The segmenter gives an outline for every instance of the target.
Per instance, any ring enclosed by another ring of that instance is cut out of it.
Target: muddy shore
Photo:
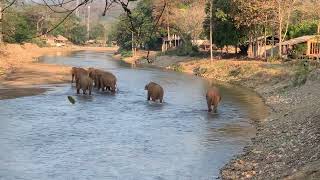
[[[97,47],[83,47],[79,46],[57,47],[47,47],[41,48],[33,44],[26,44],[22,45],[14,44],[8,44],[0,46],[0,70],[1,74],[0,79],[0,99],[8,99],[26,96],[30,96],[43,93],[48,89],[36,87],[37,85],[50,84],[66,83],[70,81],[70,67],[59,65],[55,65],[40,63],[38,62],[38,58],[45,55],[61,56],[70,53],[83,50],[98,51],[108,51],[112,52],[116,50],[116,48]]]
[[[222,179],[318,179],[320,176],[320,93],[320,71],[319,66],[315,67],[310,66],[307,74],[303,74],[306,82],[300,83],[296,83],[297,79],[297,69],[301,66],[290,63],[270,63],[258,61],[217,60],[212,63],[207,59],[200,59],[188,57],[162,56],[154,59],[152,65],[159,67],[196,75],[211,79],[215,79],[239,85],[250,88],[260,94],[270,108],[270,115],[268,118],[255,122],[257,129],[256,137],[252,139],[252,143],[248,147],[244,148],[244,153],[237,156],[221,169],[220,173]],[[139,60],[134,64],[146,64],[146,60]],[[126,62],[132,62],[132,60]]]

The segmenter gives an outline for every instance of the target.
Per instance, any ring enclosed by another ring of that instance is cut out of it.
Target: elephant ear
[[[68,96],[68,99],[71,104],[75,104],[76,101],[75,100],[72,96]]]

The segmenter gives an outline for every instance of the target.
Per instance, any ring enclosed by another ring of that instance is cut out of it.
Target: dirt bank
[[[59,47],[51,47],[39,48],[38,46],[31,44],[20,45],[14,44],[8,44],[0,46],[0,74],[1,72],[0,81],[0,99],[5,99],[39,94],[45,92],[45,89],[32,87],[35,85],[62,83],[70,81],[70,67],[59,65],[52,65],[40,63],[37,62],[39,57],[45,55],[64,55],[71,52],[76,51],[82,50],[101,51],[115,51],[115,48],[89,47],[82,47],[76,46],[57,48]]]
[[[207,59],[198,59],[192,58],[163,56],[155,58],[153,65],[182,72],[190,73],[204,77],[237,84],[251,88],[260,94],[267,104],[272,110],[269,117],[256,123],[257,129],[257,136],[252,140],[253,144],[245,148],[244,153],[236,157],[221,169],[221,179],[318,179],[320,176],[320,92],[320,69],[309,64],[302,66],[300,62],[288,63],[270,63],[258,61],[216,60],[212,63]],[[137,63],[146,63],[143,59]]]

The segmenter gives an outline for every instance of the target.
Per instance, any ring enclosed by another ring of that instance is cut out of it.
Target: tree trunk
[[[275,56],[274,55],[274,46],[275,42],[274,44],[275,40],[274,38],[275,36],[274,28],[272,28],[272,41],[271,45],[272,43],[271,53],[271,57]]]
[[[213,60],[213,48],[212,43],[213,45],[213,38],[212,40],[213,36],[213,32],[211,31],[213,31],[212,27],[213,29],[212,14],[212,0],[210,0],[210,61],[212,64]]]
[[[132,45],[131,43],[132,47],[132,55],[134,58],[135,54],[134,41],[134,34],[132,30]]]
[[[281,58],[282,54],[282,21],[281,6],[281,2],[278,2],[278,14],[279,18],[278,16],[279,22],[279,49],[278,54]]]
[[[1,17],[3,16],[2,11],[2,5],[0,1],[0,44],[3,43],[3,37],[2,22],[3,18]]]
[[[320,34],[320,21],[319,19],[318,25],[318,29],[317,32],[319,36]]]
[[[264,58],[267,59],[267,33],[266,35],[267,31],[266,33],[266,27],[264,27]]]

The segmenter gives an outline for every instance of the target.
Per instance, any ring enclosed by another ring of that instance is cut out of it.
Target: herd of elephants
[[[104,71],[99,69],[91,68],[86,69],[78,67],[72,67],[71,71],[72,79],[71,83],[75,82],[76,84],[77,94],[79,94],[82,89],[84,96],[88,90],[90,96],[93,88],[94,87],[98,89],[96,90],[109,91],[115,94],[117,85],[117,79],[115,75],[110,72]],[[145,86],[145,90],[147,90],[147,100],[157,101],[158,99],[161,104],[163,101],[164,91],[162,87],[158,84],[154,82],[150,82]],[[207,90],[206,97],[208,108],[209,113],[213,111],[216,113],[219,102],[221,101],[221,97],[219,91],[216,87],[211,87]]]

